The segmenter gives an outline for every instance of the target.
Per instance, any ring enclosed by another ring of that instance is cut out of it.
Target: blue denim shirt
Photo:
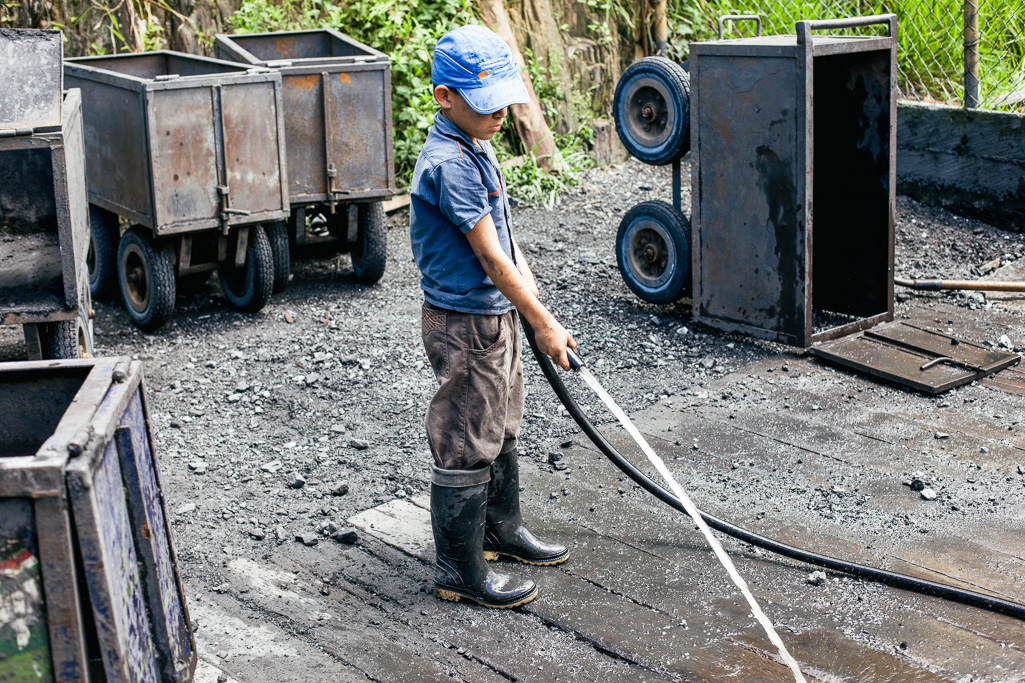
[[[466,313],[499,314],[509,311],[514,307],[488,277],[465,235],[488,213],[492,215],[503,251],[515,261],[512,244],[509,207],[497,159],[489,141],[473,141],[454,124],[439,113],[435,118],[414,170],[411,187],[410,232],[413,255],[422,274],[421,287],[427,302],[439,307]]]

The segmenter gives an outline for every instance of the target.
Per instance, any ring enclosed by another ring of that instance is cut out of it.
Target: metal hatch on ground
[[[809,351],[813,356],[868,375],[907,386],[922,392],[935,395],[983,378],[1017,364],[1021,358],[1018,354],[1001,351],[905,323],[899,322],[884,325],[850,336],[813,346]]]

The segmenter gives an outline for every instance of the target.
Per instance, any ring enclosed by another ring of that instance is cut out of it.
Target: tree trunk
[[[655,0],[653,7],[652,27],[653,43],[651,53],[664,56],[667,52],[668,34],[667,7],[667,0]]]
[[[527,152],[535,156],[538,166],[547,171],[558,171],[561,165],[553,134],[545,120],[529,75],[525,68],[525,62],[512,29],[510,21],[502,0],[478,0],[484,23],[498,34],[509,47],[520,69],[530,100],[527,104],[510,106],[510,113],[514,127],[519,135]]]

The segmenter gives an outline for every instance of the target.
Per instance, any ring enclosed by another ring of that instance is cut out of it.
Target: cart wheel
[[[250,225],[245,264],[237,268],[232,260],[218,264],[219,281],[225,296],[233,308],[245,312],[256,312],[262,309],[270,298],[274,282],[274,261],[270,243],[263,225]]]
[[[45,329],[47,348],[47,359],[68,359],[87,358],[91,357],[91,348],[89,331],[83,323],[81,316],[76,316],[75,319],[46,324]]]
[[[98,206],[90,205],[89,209],[90,237],[87,259],[90,292],[94,299],[105,299],[113,297],[117,290],[118,277],[117,273],[119,228],[117,215]]]
[[[672,163],[684,155],[690,147],[689,76],[680,65],[666,58],[653,56],[640,59],[627,68],[618,82],[614,98],[613,110],[617,133],[626,149],[641,161],[655,166]]]
[[[121,237],[117,260],[120,287],[125,307],[131,320],[140,328],[146,331],[155,330],[169,320],[174,310],[176,291],[176,285],[172,253],[168,245],[154,244],[150,232],[141,226],[133,226]]]
[[[381,202],[359,204],[358,211],[357,241],[351,245],[351,256],[354,273],[359,281],[368,284],[373,284],[380,280],[385,270],[387,251],[387,231],[383,206]]]
[[[279,293],[285,289],[290,278],[290,246],[287,226],[285,222],[279,221],[267,225],[267,237],[271,248],[274,272],[273,293]]]
[[[616,255],[620,272],[629,289],[646,302],[661,304],[669,303],[689,294],[691,290],[690,243],[690,224],[686,217],[669,203],[661,201],[646,201],[630,209],[621,221],[616,238]]]

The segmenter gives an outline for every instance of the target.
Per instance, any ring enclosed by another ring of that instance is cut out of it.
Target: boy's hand
[[[565,370],[570,370],[570,364],[566,351],[567,347],[575,349],[577,345],[574,339],[560,323],[549,314],[543,324],[534,326],[535,340],[542,353],[551,357],[554,362]]]

